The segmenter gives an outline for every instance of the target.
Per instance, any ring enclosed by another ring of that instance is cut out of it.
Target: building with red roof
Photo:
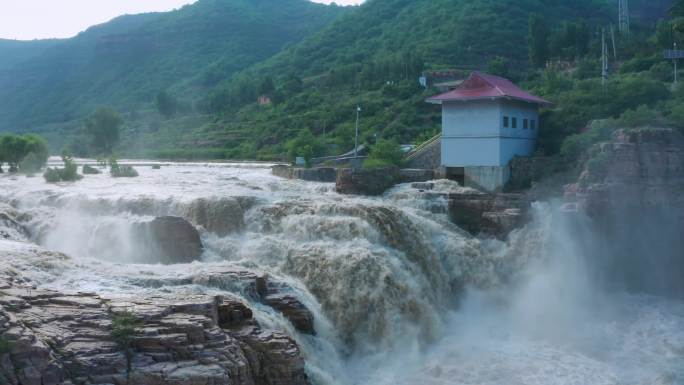
[[[441,164],[448,175],[460,175],[466,184],[481,187],[487,190],[495,190],[503,186],[510,177],[509,162],[516,156],[530,156],[534,153],[540,126],[538,113],[540,106],[550,105],[548,101],[524,91],[507,79],[475,71],[466,80],[453,90],[427,99],[427,102],[442,105]]]

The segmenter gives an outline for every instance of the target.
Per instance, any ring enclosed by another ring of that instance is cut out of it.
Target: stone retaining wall
[[[272,173],[273,175],[288,179],[298,179],[308,181],[317,182],[334,183],[337,179],[337,169],[332,167],[308,168],[299,168],[281,165],[272,167]]]

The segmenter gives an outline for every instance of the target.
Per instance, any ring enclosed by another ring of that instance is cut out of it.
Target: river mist
[[[293,337],[303,350],[309,380],[315,384],[355,385],[360,384],[684,384],[684,306],[681,285],[682,242],[675,219],[657,213],[650,217],[630,215],[603,223],[564,209],[562,202],[535,202],[529,223],[503,241],[475,238],[448,221],[446,201],[430,197],[404,184],[375,199],[337,195],[332,185],[278,179],[266,167],[211,164],[169,164],[156,171],[146,166],[137,167],[141,177],[122,181],[103,175],[89,176],[75,184],[47,185],[40,178],[0,177],[0,201],[17,209],[30,233],[24,240],[73,257],[56,266],[22,265],[18,267],[43,287],[68,292],[86,291],[114,295],[153,296],[159,294],[233,293],[251,305],[260,324],[281,330]],[[176,265],[141,264],[150,260],[138,225],[164,214],[186,218],[199,229],[204,250],[199,261]],[[255,300],[239,282],[210,278],[226,270],[261,273],[280,283],[314,314],[315,335],[300,333],[279,313]],[[464,190],[452,182],[438,181],[435,189],[457,193]]]

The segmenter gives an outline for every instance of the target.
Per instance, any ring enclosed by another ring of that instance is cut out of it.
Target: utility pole
[[[608,47],[606,42],[605,31],[605,27],[602,31],[602,88],[605,93],[606,84],[608,76],[608,71],[609,67],[608,60]]]
[[[357,106],[356,115],[356,123],[355,138],[355,142],[354,157],[357,158],[358,156],[358,149],[359,129],[359,119],[361,110],[361,106]]]
[[[676,87],[678,83],[678,59],[684,58],[684,51],[677,49],[677,43],[674,41],[673,46],[674,49],[670,50],[664,50],[664,59],[673,59],[674,73],[674,86]]]
[[[612,22],[610,25],[610,29],[612,44],[614,57],[614,61],[617,62],[617,53],[615,39],[615,37],[614,30]]]
[[[619,0],[619,18],[618,16],[619,22],[619,31],[623,34],[629,36],[630,32],[630,18],[629,5],[628,0]]]
[[[674,54],[676,55],[673,55],[674,67],[674,85],[677,86],[678,82],[678,55]],[[674,42],[674,52],[676,53],[678,52],[677,48],[677,44],[678,43]]]

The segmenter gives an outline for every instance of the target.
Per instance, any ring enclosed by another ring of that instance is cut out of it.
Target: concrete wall
[[[465,167],[465,186],[481,189],[492,192],[501,190],[510,179],[510,168],[506,166],[501,167],[497,166],[492,167]]]
[[[421,150],[420,154],[417,154],[406,163],[407,167],[415,169],[436,169],[440,167],[442,162],[441,153],[441,139],[434,142],[425,148]]]
[[[442,166],[449,167],[488,166],[500,166],[500,141],[498,137],[493,136],[488,138],[483,137],[477,138],[466,138],[462,137],[458,138],[443,138],[441,146],[442,159]]]
[[[443,104],[443,112],[442,116],[443,132],[441,151],[441,166],[448,167],[485,167],[506,166],[514,156],[529,156],[534,153],[539,126],[537,107],[530,104],[508,100],[484,100],[464,102],[448,102]],[[517,119],[517,128],[512,128],[513,118]],[[504,127],[504,117],[508,117],[508,127]],[[535,120],[535,129],[531,128],[531,120]],[[524,128],[525,119],[528,123],[528,128]]]

